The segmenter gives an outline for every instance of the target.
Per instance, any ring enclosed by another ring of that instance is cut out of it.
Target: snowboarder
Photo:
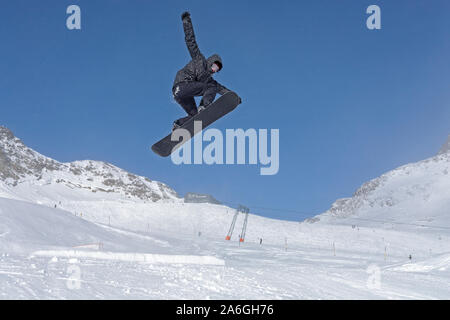
[[[195,38],[193,27],[189,12],[184,12],[181,16],[185,35],[185,39],[188,50],[192,59],[187,65],[177,72],[172,89],[173,96],[175,100],[186,112],[189,115],[173,122],[173,129],[179,128],[188,120],[199,112],[208,107],[214,100],[217,93],[221,95],[231,91],[213,79],[212,75],[220,71],[223,67],[222,59],[217,53],[206,59],[200,51]],[[202,96],[198,109],[194,96]],[[238,102],[241,103],[240,97]]]

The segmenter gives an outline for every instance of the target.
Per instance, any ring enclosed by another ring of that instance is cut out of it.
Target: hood
[[[208,70],[210,70],[214,62],[218,62],[220,66],[219,72],[223,67],[223,63],[221,58],[218,54],[214,54],[207,58],[207,62]]]

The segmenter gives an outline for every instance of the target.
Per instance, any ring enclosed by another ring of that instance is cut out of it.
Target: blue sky
[[[362,183],[398,166],[434,155],[450,132],[450,26],[448,1],[323,1],[206,1],[70,0],[22,1],[2,1],[0,13],[0,124],[8,127],[30,147],[62,162],[87,159],[107,161],[132,172],[165,182],[182,195],[189,191],[212,194],[220,200],[248,205],[255,213],[280,219],[297,220],[323,212],[338,198],[350,196]],[[176,166],[168,159],[160,158],[150,151],[150,146],[169,131],[173,120],[184,115],[182,109],[171,101],[171,88],[176,71],[188,62],[189,56],[185,45],[180,15],[185,10],[190,10],[200,48],[205,55],[220,53],[225,67],[216,79],[240,95],[244,102],[235,112],[218,122],[215,128],[280,128],[280,172],[274,176],[259,176],[259,167],[250,165],[220,166]],[[82,30],[70,31],[66,28],[66,8],[72,4],[80,5],[82,12]],[[366,29],[366,9],[371,3],[381,6],[382,30]],[[278,209],[264,211],[258,207]]]

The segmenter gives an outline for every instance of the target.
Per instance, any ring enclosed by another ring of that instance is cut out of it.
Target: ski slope
[[[449,294],[449,271],[448,237],[440,241],[426,237],[416,238],[414,233],[389,231],[362,227],[357,231],[348,226],[304,226],[293,222],[302,241],[288,238],[288,245],[278,242],[260,244],[253,240],[240,245],[236,238],[226,242],[222,236],[164,234],[164,236],[126,230],[94,223],[62,210],[10,199],[0,199],[1,212],[0,217],[1,232],[0,279],[2,286],[0,292],[1,298],[38,299],[95,299],[99,298],[122,299],[353,299],[423,299],[446,298]],[[371,287],[368,273],[374,265],[380,274],[380,287]],[[388,241],[390,236],[400,242],[390,245],[387,256],[384,255],[382,237]],[[402,248],[401,240],[414,249],[412,262],[407,258],[408,248]],[[428,247],[432,247],[434,251],[429,253]],[[100,242],[102,246],[91,246]]]
[[[0,278],[3,286],[1,292],[3,298],[74,299],[82,298],[191,299],[421,299],[447,298],[450,293],[448,284],[450,279],[448,252],[449,233],[434,237],[426,233],[422,235],[413,230],[400,230],[358,226],[355,230],[349,225],[316,224],[275,221],[250,215],[247,241],[240,245],[235,234],[231,241],[224,241],[225,231],[217,234],[204,231],[202,221],[207,210],[203,204],[191,205],[190,212],[181,215],[174,205],[168,207],[164,217],[162,205],[158,230],[132,230],[139,209],[128,217],[131,222],[124,228],[93,222],[87,214],[84,218],[63,210],[16,200],[0,199],[1,215],[1,237]],[[183,232],[170,232],[162,227],[169,215],[171,223],[177,215],[179,224],[189,225],[191,229]],[[209,211],[226,222],[231,221],[231,215],[224,208],[211,205]],[[380,274],[380,288],[374,288],[369,285],[370,271],[374,265]],[[146,260],[142,257],[164,256],[163,261]],[[256,234],[264,234],[263,244],[259,245]],[[122,202],[121,213],[130,209]],[[213,259],[219,263],[205,263],[204,259]],[[192,258],[194,263],[184,260],[185,255]],[[79,278],[75,277],[73,270],[79,270]],[[412,260],[407,259],[409,254],[413,256]]]

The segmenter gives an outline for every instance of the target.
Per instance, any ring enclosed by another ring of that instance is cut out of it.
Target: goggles
[[[212,71],[215,73],[219,71],[220,70],[220,66],[216,63],[215,62],[212,66]]]

